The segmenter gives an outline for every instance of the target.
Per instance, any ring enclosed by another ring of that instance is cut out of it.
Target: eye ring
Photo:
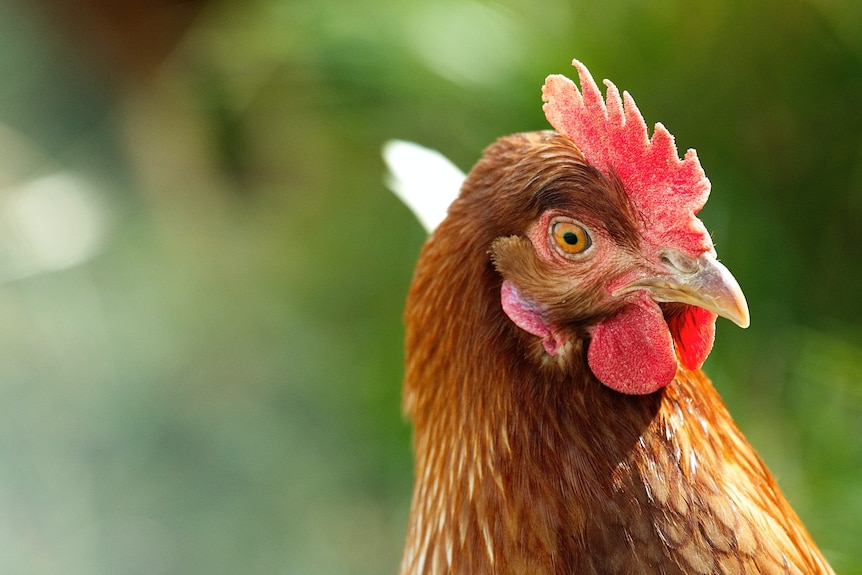
[[[586,227],[576,221],[568,219],[554,219],[549,226],[549,235],[557,251],[566,257],[570,258],[579,256],[583,254],[592,246],[592,240]]]

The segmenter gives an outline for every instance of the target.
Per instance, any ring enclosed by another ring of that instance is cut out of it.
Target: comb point
[[[684,160],[680,160],[673,135],[660,123],[656,123],[651,138],[648,132],[647,125],[632,96],[627,91],[621,92],[609,79],[602,82],[608,87],[605,99],[586,66],[575,58],[572,63],[577,70],[581,89],[569,79],[559,75],[549,76],[543,89],[544,110],[549,123],[559,132],[567,136],[582,152],[587,162],[608,174],[616,174],[635,207],[655,226],[655,230],[645,230],[645,236],[668,237],[673,229],[696,227],[694,214],[703,206],[708,195],[709,185],[694,151],[687,151]],[[712,249],[712,243],[707,234],[702,237],[688,239],[686,245],[676,246],[695,255]]]

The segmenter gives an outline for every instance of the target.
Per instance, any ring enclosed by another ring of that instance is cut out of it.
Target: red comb
[[[607,97],[605,101],[588,70],[581,62],[574,60],[580,78],[581,92],[570,79],[559,74],[547,77],[543,90],[544,112],[550,124],[576,144],[590,164],[608,174],[613,171],[619,178],[632,202],[646,220],[644,238],[657,246],[673,246],[696,255],[713,249],[711,240],[702,223],[694,216],[705,204],[709,194],[710,184],[693,149],[688,150],[683,159],[679,158],[673,137],[662,124],[656,123],[652,139],[648,134],[646,124],[630,94],[623,92],[622,99],[616,86],[606,79]]]

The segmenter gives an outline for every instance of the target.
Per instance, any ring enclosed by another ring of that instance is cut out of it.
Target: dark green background
[[[106,225],[99,251],[85,265],[23,277],[0,276],[0,567],[7,574],[396,573],[411,491],[410,432],[399,411],[404,297],[424,234],[410,214],[382,185],[381,143],[397,136],[442,150],[466,171],[492,139],[510,132],[548,128],[541,110],[540,86],[550,72],[574,76],[573,56],[633,94],[649,124],[660,120],[675,134],[681,150],[695,146],[714,189],[702,217],[751,304],[752,327],[744,332],[723,319],[706,369],[839,573],[862,573],[862,83],[862,4],[853,0],[679,1],[578,3],[561,0],[442,1],[259,0],[207,5],[167,58],[146,72],[122,77],[93,62],[80,33],[24,1],[0,3],[0,127],[18,134],[36,162],[22,167],[14,149],[0,150],[1,195],[42,174],[62,171],[88,181]]]

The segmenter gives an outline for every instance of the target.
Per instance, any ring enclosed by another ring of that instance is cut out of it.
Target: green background
[[[660,120],[675,134],[680,150],[695,146],[714,189],[702,217],[749,300],[753,325],[744,331],[721,319],[707,371],[838,572],[862,573],[862,50],[862,4],[853,0],[680,1],[575,3],[562,0],[438,1],[259,0],[205,4],[166,2],[115,21],[96,18],[99,2],[86,2],[71,16],[56,2],[0,2],[0,568],[7,574],[395,573],[400,559],[411,488],[410,428],[400,413],[404,297],[424,234],[412,216],[382,185],[381,143],[390,138],[410,139],[440,150],[466,170],[498,135],[545,128],[539,87],[550,72],[574,76],[573,56],[633,94],[649,124]],[[66,268],[20,238],[20,190],[50,173],[80,184],[78,227],[60,227],[53,254],[91,234],[84,263]],[[154,48],[129,32],[144,27]],[[194,4],[194,18],[176,14]]]

